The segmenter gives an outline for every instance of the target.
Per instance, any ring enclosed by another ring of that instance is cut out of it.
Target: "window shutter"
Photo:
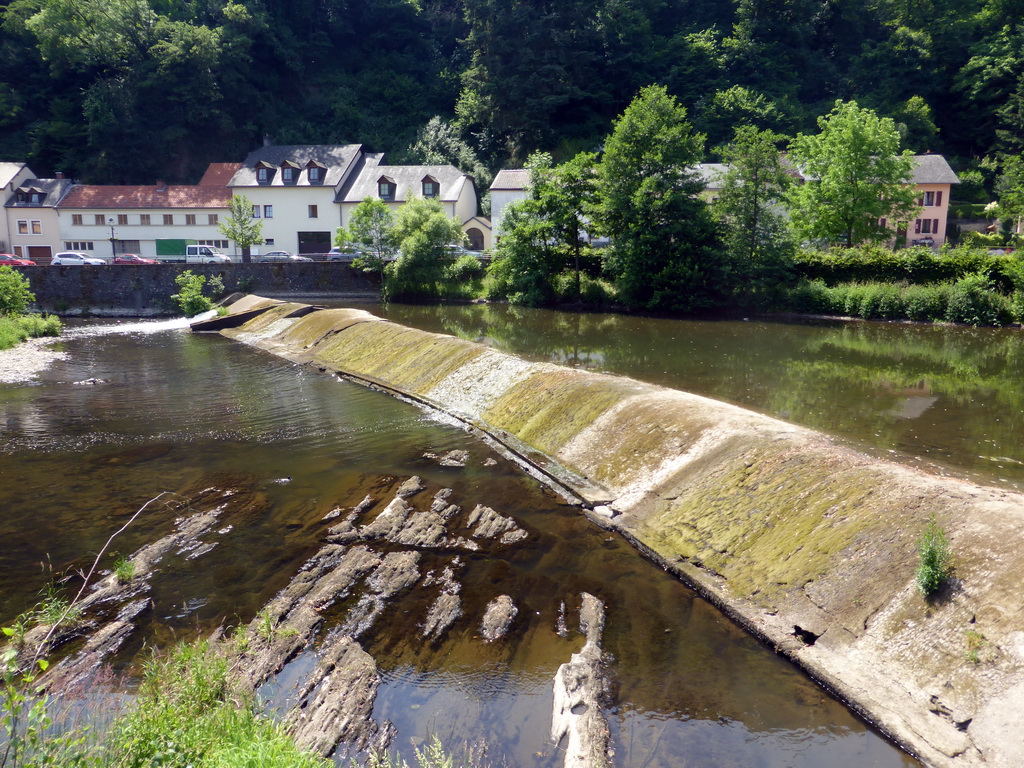
[[[942,195],[943,195],[942,191],[937,191],[935,194],[935,206],[942,206]]]
[[[933,234],[938,234],[939,230],[939,222],[938,218],[933,220],[933,225],[932,230]]]
[[[915,234],[920,234],[921,230],[921,220],[916,218],[915,223],[915,229],[914,227]]]

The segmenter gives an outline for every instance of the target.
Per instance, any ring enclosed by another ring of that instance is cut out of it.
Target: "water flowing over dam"
[[[717,401],[624,378],[523,361],[478,344],[395,325],[358,310],[321,309],[249,296],[233,304],[229,315],[204,326],[293,361],[373,385],[429,405],[484,433],[581,505],[595,523],[621,533],[652,558],[699,589],[745,627],[776,646],[873,723],[930,765],[1024,765],[1024,666],[1024,614],[1017,587],[1023,567],[1024,499],[1020,494],[930,474],[869,457],[819,433]],[[955,579],[935,598],[925,601],[914,584],[917,538],[933,516],[949,533],[956,560]],[[983,667],[964,656],[967,635],[983,637],[989,652]]]

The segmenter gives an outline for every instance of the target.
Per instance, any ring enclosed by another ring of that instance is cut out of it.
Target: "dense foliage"
[[[277,143],[361,142],[401,160],[450,157],[486,185],[487,169],[522,163],[535,150],[550,151],[558,162],[599,144],[611,120],[623,111],[641,87],[659,83],[679,102],[712,149],[729,141],[737,123],[791,135],[814,130],[816,119],[838,99],[853,100],[893,121],[907,148],[969,158],[1014,155],[1024,148],[1024,32],[1019,1],[953,0],[835,2],[831,0],[569,0],[555,4],[523,0],[222,0],[201,3],[164,0],[0,0],[0,159],[26,161],[42,176],[61,170],[84,181],[112,183],[194,182],[209,161],[236,161],[268,135]],[[977,165],[987,184],[1000,173]]]

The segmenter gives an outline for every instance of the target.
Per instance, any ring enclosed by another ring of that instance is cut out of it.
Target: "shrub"
[[[203,294],[203,289],[206,284],[206,276],[194,274],[191,270],[185,270],[175,277],[175,283],[180,291],[170,297],[187,317],[192,317],[203,312],[208,311],[212,308],[212,301]]]
[[[28,280],[9,266],[0,266],[0,314],[17,315],[24,314],[31,302],[35,301],[35,297],[30,289]]]
[[[938,524],[934,516],[930,520],[918,541],[919,564],[915,572],[915,579],[919,589],[926,597],[934,593],[950,577],[952,570],[952,557],[946,532]]]
[[[1009,300],[991,290],[991,281],[982,272],[964,277],[957,281],[950,291],[945,313],[945,319],[950,322],[956,322],[979,326],[995,326],[1010,320],[1012,313]]]

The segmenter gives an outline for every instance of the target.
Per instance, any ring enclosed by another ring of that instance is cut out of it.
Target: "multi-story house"
[[[73,185],[58,204],[63,249],[86,252],[107,259],[122,253],[134,253],[149,258],[158,254],[158,241],[194,241],[228,250],[231,246],[218,229],[221,219],[228,214],[230,192],[225,186],[170,185],[158,180],[155,185],[117,186],[97,185]]]
[[[56,206],[73,183],[58,173],[56,179],[37,179],[27,165],[20,163],[0,163],[0,193],[3,201],[4,213],[0,229],[0,250],[47,265],[53,253],[62,249],[60,234],[59,215]]]

